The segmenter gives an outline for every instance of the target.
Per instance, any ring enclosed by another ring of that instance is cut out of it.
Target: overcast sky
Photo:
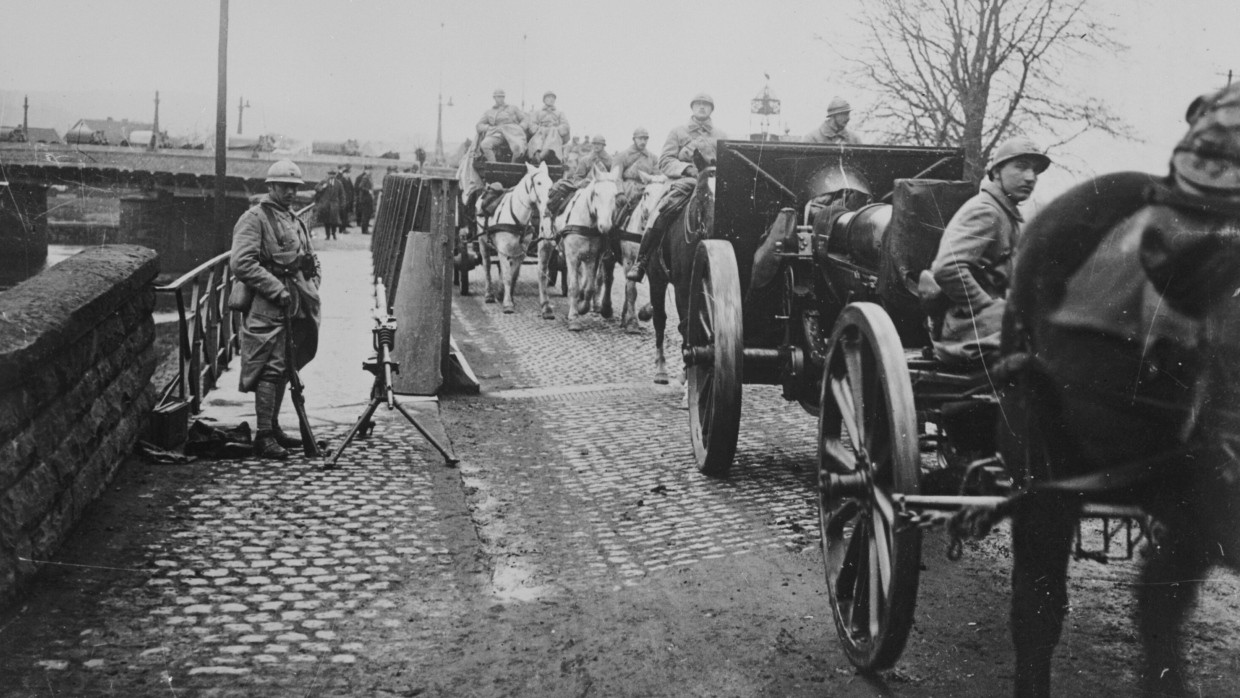
[[[234,134],[238,96],[247,98],[246,133],[273,132],[304,139],[417,142],[433,147],[438,96],[442,81],[445,141],[452,144],[470,135],[496,86],[505,88],[512,103],[538,104],[543,90],[554,89],[577,134],[603,133],[614,150],[626,144],[635,125],[648,126],[657,144],[668,129],[687,118],[690,96],[704,90],[715,96],[717,125],[736,138],[756,129],[747,109],[770,73],[772,88],[783,101],[782,127],[800,135],[819,124],[831,97],[839,93],[863,110],[869,97],[843,85],[831,45],[846,46],[860,35],[850,20],[863,0],[686,1],[676,0],[478,2],[467,0],[232,0],[229,34],[229,131]],[[51,119],[60,96],[76,110],[99,108],[79,116],[150,120],[154,90],[162,91],[161,125],[174,135],[213,133],[219,10],[216,0],[116,0],[108,2],[5,0],[0,25],[0,124],[20,123],[20,95],[32,93],[31,124],[66,130],[71,123],[40,123],[41,115]],[[1193,96],[1226,83],[1228,68],[1240,72],[1240,0],[1095,0],[1093,11],[1116,26],[1115,38],[1131,47],[1125,54],[1099,56],[1064,69],[1061,89],[1102,96],[1131,123],[1144,142],[1131,145],[1089,138],[1061,153],[1086,174],[1132,168],[1163,172],[1171,147],[1184,131],[1183,112]],[[99,91],[81,106],[84,91]],[[865,123],[854,124],[864,137]]]

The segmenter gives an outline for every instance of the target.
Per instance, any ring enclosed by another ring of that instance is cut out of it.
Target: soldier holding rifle
[[[286,434],[279,425],[278,416],[291,373],[305,366],[316,354],[320,322],[319,273],[306,226],[290,208],[299,185],[303,184],[300,169],[290,160],[281,160],[269,167],[266,180],[268,193],[240,217],[233,231],[231,267],[236,278],[252,291],[252,300],[239,334],[241,359],[240,388],[241,392],[254,392],[257,427],[254,453],[263,459],[284,460],[289,456],[287,449],[302,447],[303,441]]]

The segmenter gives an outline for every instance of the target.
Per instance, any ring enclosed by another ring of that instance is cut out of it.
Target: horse
[[[517,279],[534,231],[530,224],[535,210],[546,220],[545,206],[552,182],[545,163],[536,167],[526,164],[527,171],[518,184],[502,196],[492,216],[487,216],[481,210],[475,213],[479,231],[490,238],[499,262],[499,280],[502,290],[502,305],[504,314],[516,312],[513,296]],[[487,244],[479,244],[486,277],[486,303],[495,302],[496,296],[491,277],[490,250]]]
[[[586,184],[571,195],[561,213],[553,218],[546,216],[540,226],[539,257],[539,292],[543,318],[554,318],[554,313],[548,297],[547,287],[556,246],[562,247],[564,258],[569,301],[568,324],[569,331],[579,331],[583,329],[580,316],[590,312],[599,292],[598,276],[603,255],[608,245],[608,236],[612,228],[617,187],[620,174],[618,167],[608,171],[598,168],[592,171]],[[610,296],[602,299],[600,314],[610,317]]]
[[[686,333],[689,297],[694,255],[699,241],[713,236],[715,207],[715,165],[696,151],[693,156],[698,175],[688,202],[669,225],[656,256],[651,261],[648,272],[656,350],[656,382],[667,382],[664,350],[667,316],[665,302],[667,289],[670,284],[675,290],[675,302],[679,318],[678,329],[683,339]],[[681,407],[687,409],[687,396]]]
[[[653,221],[657,204],[665,194],[669,186],[669,179],[664,175],[649,175],[644,172],[638,172],[643,185],[640,198],[633,209],[620,235],[620,243],[623,267],[626,273],[631,269],[639,252],[641,239],[645,230]],[[625,297],[620,319],[620,325],[627,333],[634,334],[640,332],[636,308],[637,292],[637,282],[626,280]],[[660,349],[656,362],[657,366],[655,383],[667,384],[665,362]],[[643,319],[649,319],[653,306],[647,306],[642,309]]]
[[[1137,586],[1138,624],[1145,651],[1140,677],[1147,695],[1187,695],[1179,631],[1210,567],[1240,563],[1240,330],[1240,202],[1185,192],[1174,181],[1137,173],[1118,173],[1080,185],[1049,204],[1022,234],[1004,325],[1001,357],[992,374],[1001,378],[998,447],[1008,470],[1024,488],[1002,508],[1011,516],[1013,557],[1011,623],[1016,656],[1015,695],[1049,696],[1052,659],[1067,608],[1067,571],[1075,520],[1084,501],[1137,506],[1149,517],[1152,544]]]

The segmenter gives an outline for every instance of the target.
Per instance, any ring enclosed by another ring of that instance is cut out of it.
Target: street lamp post
[[[243,97],[239,96],[238,111],[238,115],[237,134],[242,136],[243,118],[243,110],[251,106],[249,102]]]

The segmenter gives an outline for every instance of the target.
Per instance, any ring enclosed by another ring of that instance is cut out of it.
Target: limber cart
[[[945,224],[978,187],[963,181],[963,153],[957,149],[764,143],[722,141],[718,148],[714,230],[695,249],[684,341],[692,445],[699,471],[724,476],[731,466],[739,437],[742,384],[775,384],[817,418],[818,499],[828,594],[844,651],[855,666],[868,672],[888,668],[899,659],[912,625],[919,577],[923,529],[968,505],[999,505],[1030,479],[1027,473],[1008,473],[996,453],[997,394],[984,372],[941,365],[928,350],[935,323],[922,309],[916,294],[918,275],[932,263]],[[779,262],[779,280],[760,288],[751,282],[755,255],[765,243],[774,220],[795,214],[795,233],[772,247]],[[868,189],[872,203],[815,226],[814,203],[839,186]],[[1120,526],[1126,527],[1129,557],[1134,546],[1131,509],[1094,504],[1085,506],[1083,516],[1104,517],[1105,552]],[[951,483],[948,493],[922,494],[923,481]]]

